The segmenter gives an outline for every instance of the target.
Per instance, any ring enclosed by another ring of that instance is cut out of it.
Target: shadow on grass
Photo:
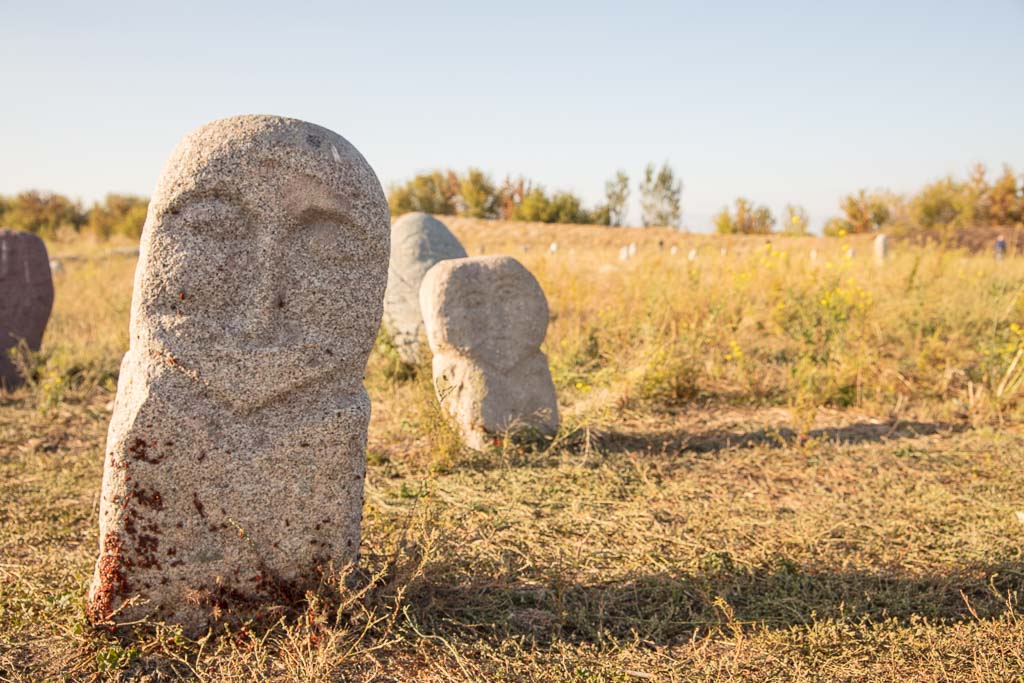
[[[770,447],[784,448],[810,440],[847,444],[896,440],[945,433],[960,433],[969,429],[968,425],[956,423],[901,421],[893,423],[856,423],[840,427],[815,429],[802,434],[791,428],[763,428],[751,431],[740,432],[718,429],[701,432],[678,430],[648,433],[621,432],[613,430],[592,434],[592,445],[605,452],[643,451],[648,452],[687,452],[705,453],[737,448]],[[578,435],[571,442],[581,443],[585,437]]]
[[[706,558],[706,568],[695,574],[656,573],[600,583],[524,583],[479,577],[465,582],[426,578],[407,597],[409,607],[421,625],[436,633],[501,639],[520,636],[542,643],[557,639],[580,643],[604,643],[623,639],[657,646],[685,642],[698,628],[762,626],[783,629],[826,619],[878,622],[893,619],[905,624],[915,617],[956,622],[995,618],[1016,607],[1016,595],[1024,590],[1024,565],[1014,562],[960,569],[945,575],[907,576],[895,573],[813,571],[782,560],[771,566],[745,570],[732,567],[727,553]]]

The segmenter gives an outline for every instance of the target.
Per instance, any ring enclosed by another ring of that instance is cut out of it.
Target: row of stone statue
[[[453,419],[467,445],[482,450],[504,433],[529,431],[551,436],[558,428],[557,401],[546,358],[539,348],[546,334],[549,314],[546,298],[534,276],[514,258],[499,255],[468,258],[461,244],[442,222],[424,213],[408,213],[396,221],[391,228],[391,252],[382,321],[403,363],[416,364],[422,352],[420,341],[425,335],[432,354],[433,381],[441,404]]]
[[[467,258],[464,248],[442,222],[424,213],[411,213],[394,222],[387,286],[384,302],[384,325],[403,363],[418,364],[424,331],[432,349],[434,381],[443,406],[456,422],[468,446],[483,450],[498,436],[517,431],[532,431],[551,436],[558,427],[557,401],[546,360],[539,347],[545,337],[548,314],[546,299],[537,281],[518,261],[506,256]],[[54,290],[44,242],[30,233],[0,230],[0,282],[5,284],[0,311],[0,334],[5,341],[0,358],[0,380],[5,388],[14,388],[25,380],[21,372],[8,350],[23,342],[29,350],[39,350],[53,302]],[[454,260],[442,267],[432,268],[443,260]]]
[[[444,224],[426,214],[412,213],[402,217],[393,225],[391,254],[384,308],[384,323],[403,362],[414,364],[419,361],[419,340],[424,330],[423,321],[427,311],[435,311],[438,292],[429,293],[420,311],[419,286],[428,270],[441,260],[468,258],[466,251]],[[55,297],[50,268],[55,262],[49,261],[44,242],[32,234],[0,229],[0,389],[17,387],[25,380],[8,351],[21,342],[30,350],[38,351]],[[532,310],[545,302],[534,279],[513,258],[499,257],[491,266],[464,266],[474,268],[473,285],[494,291],[508,286],[526,298],[541,302],[523,308]],[[537,395],[538,412],[531,406],[497,408],[497,415],[533,416],[528,420],[547,431],[558,422],[554,395],[546,386],[528,382],[545,396]],[[505,432],[508,416],[499,419],[489,407],[486,420],[474,426],[464,421],[467,442],[477,448],[487,439],[485,432]],[[435,376],[443,375],[445,348],[449,346],[441,332],[445,325],[431,327],[439,332],[429,336],[441,350],[435,362]],[[889,256],[888,237],[880,233],[874,240],[874,257],[880,264]],[[483,395],[501,406],[500,396],[512,396],[507,390],[484,390],[485,382],[477,382]],[[453,415],[468,416],[467,411],[459,408],[464,397],[454,396],[444,402]],[[619,260],[628,260],[637,254],[636,242],[620,248]],[[523,368],[492,363],[490,367],[509,372]],[[997,258],[1006,254],[1005,240],[1001,239],[996,248]],[[489,353],[496,341],[478,345],[482,353]],[[480,326],[480,334],[505,334],[505,330],[488,331]],[[697,249],[690,249],[689,261],[697,260]],[[502,320],[500,316],[483,316],[488,321]],[[817,251],[811,249],[811,261],[817,261]],[[484,295],[484,301],[493,301],[495,297]],[[551,252],[557,252],[557,244],[553,242]],[[515,315],[518,310],[510,308],[507,313]],[[470,301],[480,297],[458,297]],[[678,248],[672,245],[670,253],[675,254]],[[481,355],[482,367],[489,367]]]
[[[468,257],[463,247],[442,222],[424,213],[410,213],[397,220],[391,228],[391,245],[382,323],[403,363],[418,364],[424,332],[433,353],[433,376],[439,399],[470,447],[483,450],[497,438],[510,433],[527,431],[551,436],[558,428],[557,400],[544,354],[539,349],[547,330],[548,304],[536,279],[516,260],[506,256]],[[0,302],[0,384],[10,389],[25,381],[21,370],[8,350],[21,342],[30,350],[38,350],[53,305],[54,289],[45,243],[30,233],[0,230],[0,282],[5,286]]]

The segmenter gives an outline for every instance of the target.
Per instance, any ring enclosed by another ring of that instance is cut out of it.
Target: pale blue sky
[[[864,186],[909,191],[948,172],[963,175],[976,159],[997,171],[1005,161],[1024,171],[1024,0],[957,2],[711,2],[567,3],[523,1],[494,7],[485,2],[395,2],[369,9],[369,3],[39,2],[0,0],[0,194],[35,188],[56,190],[91,202],[109,191],[149,194],[166,157],[182,134],[206,121],[238,113],[271,113],[304,118],[342,133],[364,153],[385,185],[435,167],[481,167],[497,176],[524,174],[552,189],[571,189],[593,204],[602,198],[604,181],[622,167],[636,180],[646,162],[667,160],[684,179],[684,223],[693,230],[707,229],[712,214],[739,194],[767,204],[779,215],[788,200],[806,205],[816,225],[834,211],[840,195]]]

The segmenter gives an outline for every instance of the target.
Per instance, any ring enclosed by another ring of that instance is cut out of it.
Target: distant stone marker
[[[297,599],[320,583],[321,573],[356,560],[359,546],[369,402],[361,379],[380,324],[389,250],[389,215],[384,193],[371,167],[351,144],[331,131],[306,122],[270,116],[241,116],[209,123],[186,136],[171,155],[154,191],[142,239],[131,310],[130,348],[123,361],[107,442],[100,510],[100,551],[86,609],[94,624],[119,624],[147,617],[181,624],[190,635],[201,633],[214,618],[243,616],[260,605]]]
[[[1003,260],[1007,253],[1007,243],[1005,238],[1003,235],[999,235],[995,242],[995,256],[997,260]]]
[[[24,380],[10,356],[11,351],[23,339],[30,350],[38,351],[53,306],[54,292],[49,259],[43,240],[31,233],[0,229],[0,389],[12,389],[23,384]]]
[[[628,245],[628,254],[630,258],[634,257],[637,253],[638,247],[637,243],[633,242]]]
[[[558,252],[558,243],[553,241],[550,245],[549,249],[550,253],[554,254]]]
[[[38,351],[53,305],[54,291],[49,259],[44,242],[32,233],[0,229],[0,388],[15,388],[25,382],[9,354],[23,339],[30,350]]]
[[[549,318],[547,301],[539,284],[530,272],[512,257],[492,256],[443,261],[429,271],[423,281],[420,297],[427,337],[433,354],[433,376],[440,403],[457,425],[467,445],[481,451],[499,435],[524,429],[533,429],[544,435],[554,435],[559,423],[557,400],[546,358],[539,348],[545,337]]]
[[[884,264],[884,263],[888,257],[889,249],[888,238],[886,234],[880,232],[874,239],[873,246],[875,262],[880,265]]]
[[[688,261],[692,262],[696,260],[698,255],[697,249],[693,248],[688,253],[687,257]]]
[[[630,258],[629,247],[627,246],[622,246],[619,251],[619,257],[618,255],[620,261],[625,261]]]
[[[459,241],[441,221],[425,213],[416,212],[405,214],[395,221],[391,228],[391,252],[388,270],[388,282],[384,300],[383,324],[403,362],[414,365],[418,360],[420,349],[420,336],[423,329],[423,322],[419,304],[419,288],[425,274],[435,264],[446,259],[467,257],[467,253]]]

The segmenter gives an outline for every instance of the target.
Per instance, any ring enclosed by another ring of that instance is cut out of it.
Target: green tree
[[[841,237],[851,233],[851,225],[847,220],[837,217],[833,217],[827,220],[823,228],[823,235],[833,237]]]
[[[1004,165],[1003,173],[992,185],[987,196],[991,224],[999,226],[1008,226],[1021,222],[1024,218],[1024,188],[1018,183],[1018,179],[1009,165]]]
[[[657,172],[654,163],[649,164],[645,169],[644,178],[639,188],[641,197],[642,221],[644,226],[670,226],[677,227],[681,219],[681,206],[682,182],[676,180],[674,172],[666,161]]]
[[[85,229],[100,237],[105,239],[115,235],[120,235],[137,238],[141,235],[148,208],[148,202],[146,198],[130,195],[108,194],[102,204],[96,202],[88,212]]]
[[[539,186],[530,190],[513,212],[512,218],[516,220],[551,223],[588,223],[592,218],[591,214],[583,208],[581,199],[569,191],[556,192],[551,198],[545,192],[543,188]]]
[[[523,202],[528,194],[532,191],[533,182],[521,176],[515,179],[507,176],[497,191],[498,201],[498,216],[503,219],[515,220],[516,210]]]
[[[727,206],[716,216],[715,221],[716,229],[719,234],[770,234],[774,226],[775,220],[767,206],[762,205],[755,207],[752,202],[744,198],[737,198],[734,203],[735,210],[731,214]]]
[[[418,175],[403,185],[392,187],[388,199],[391,212],[394,216],[416,211],[439,215],[453,215],[456,209],[455,200],[459,190],[459,183],[454,173],[436,170],[431,172]]]
[[[986,179],[987,169],[980,163],[976,163],[972,168],[969,174],[968,180],[963,189],[963,207],[960,214],[967,225],[988,224],[990,218],[990,187]]]
[[[585,224],[590,222],[590,214],[583,207],[581,199],[571,192],[565,191],[555,192],[551,200],[551,220],[548,222]]]
[[[724,207],[714,218],[714,222],[717,234],[736,234],[739,232],[736,224],[730,214],[728,207]]]
[[[610,207],[606,204],[600,204],[587,214],[586,219],[584,222],[596,225],[609,226],[613,225]]]
[[[886,197],[880,194],[869,194],[866,190],[862,189],[855,194],[846,195],[840,203],[840,207],[844,214],[846,233],[866,233],[876,231],[889,220],[890,214],[889,204]]]
[[[967,208],[965,200],[967,195],[965,186],[950,177],[926,185],[910,202],[911,219],[915,225],[925,228],[943,227],[949,225],[963,225],[965,216],[969,220],[973,213]]]
[[[550,205],[551,203],[542,187],[534,187],[527,192],[520,203],[515,207],[512,213],[511,218],[515,220],[534,222],[549,222],[548,217],[551,211]]]
[[[80,204],[62,195],[35,191],[23,192],[8,200],[3,219],[7,227],[46,236],[53,236],[62,228],[78,230],[84,222],[84,216]]]
[[[495,185],[488,175],[479,169],[470,168],[459,182],[459,211],[460,215],[476,218],[497,218],[499,206],[498,195]]]
[[[785,208],[786,214],[785,224],[783,230],[784,233],[794,235],[803,235],[808,234],[809,220],[807,212],[803,206],[795,204],[787,204]]]
[[[618,169],[614,178],[606,182],[605,187],[606,204],[597,211],[606,212],[608,217],[606,224],[616,226],[623,226],[628,208],[628,200],[630,195],[629,178],[626,172]]]

